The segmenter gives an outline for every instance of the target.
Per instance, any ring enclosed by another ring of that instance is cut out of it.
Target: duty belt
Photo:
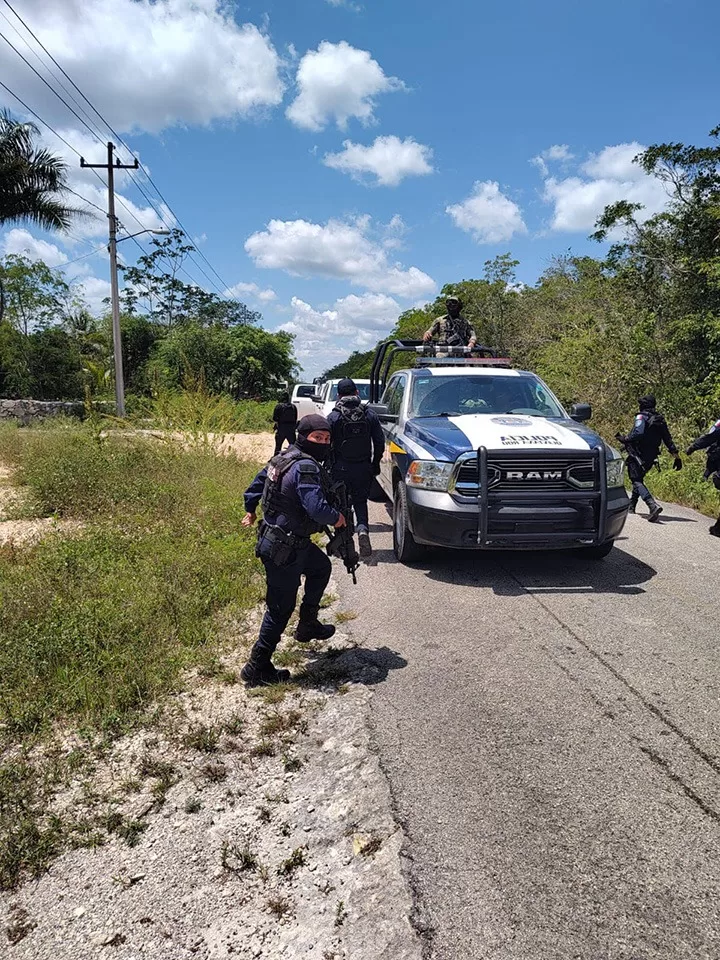
[[[295,548],[303,548],[308,546],[310,542],[310,537],[304,537],[293,534],[286,531],[278,525],[271,524],[266,520],[262,520],[259,529],[260,536],[268,536],[271,540],[275,539],[288,544]]]

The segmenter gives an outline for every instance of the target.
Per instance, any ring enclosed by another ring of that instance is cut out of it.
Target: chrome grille
[[[529,454],[521,457],[506,457],[488,454],[488,489],[493,492],[511,491],[516,492],[522,490],[533,491],[594,490],[597,485],[595,459],[591,454],[551,455],[545,453],[536,455]],[[477,496],[478,487],[477,458],[474,456],[461,460],[455,471],[454,491],[459,495],[473,497]]]

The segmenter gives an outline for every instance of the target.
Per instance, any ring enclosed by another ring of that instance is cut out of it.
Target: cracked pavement
[[[669,504],[659,526],[631,516],[616,550],[604,561],[587,561],[568,553],[513,554],[434,551],[412,568],[397,564],[392,553],[390,520],[384,505],[372,504],[373,560],[359,571],[358,586],[342,585],[344,605],[357,611],[352,636],[369,649],[387,648],[408,662],[376,687],[371,706],[375,745],[390,784],[397,818],[405,828],[407,873],[415,894],[416,927],[424,934],[425,956],[437,960],[610,960],[696,960],[720,957],[720,684],[716,588],[720,578],[720,543],[707,534],[711,519]]]

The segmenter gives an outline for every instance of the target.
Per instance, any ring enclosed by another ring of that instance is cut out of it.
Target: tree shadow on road
[[[646,592],[641,585],[652,579],[658,572],[646,563],[616,547],[608,558],[599,561],[587,559],[576,551],[536,551],[525,553],[510,552],[430,551],[427,560],[415,565],[424,570],[428,578],[456,586],[490,588],[498,596],[516,596],[524,594],[607,594],[636,595]]]

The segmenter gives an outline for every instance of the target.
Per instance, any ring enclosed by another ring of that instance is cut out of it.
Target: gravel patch
[[[5,943],[0,953],[21,960],[85,960],[89,958],[176,960],[183,958],[300,958],[370,960],[419,960],[422,951],[410,923],[411,896],[401,869],[402,834],[393,818],[388,787],[371,746],[368,712],[372,684],[381,681],[396,664],[385,661],[383,652],[356,648],[349,637],[338,633],[325,651],[318,644],[309,653],[301,686],[255,696],[228,679],[239,663],[224,663],[225,682],[195,677],[155,727],[121,739],[95,766],[91,789],[82,775],[56,801],[66,812],[93,795],[97,805],[143,827],[132,838],[134,846],[114,834],[103,847],[70,851],[55,861],[46,875],[1,898]],[[164,763],[172,773],[158,791],[157,768]]]

